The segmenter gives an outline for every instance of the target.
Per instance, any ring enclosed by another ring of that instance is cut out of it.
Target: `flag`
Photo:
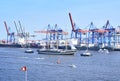
[[[26,71],[27,69],[26,65],[25,67],[24,65],[21,69],[22,71]]]

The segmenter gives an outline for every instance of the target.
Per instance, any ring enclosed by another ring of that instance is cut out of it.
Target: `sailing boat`
[[[58,49],[58,40],[56,41],[57,43],[57,48],[49,49],[43,49],[45,50],[40,49],[38,50],[38,54],[43,54],[56,55],[75,55],[73,54],[77,51],[73,49],[69,50],[67,50],[67,48],[64,50]]]
[[[81,53],[81,56],[89,56],[93,55],[89,52],[88,48],[88,44],[87,46],[87,50],[86,48],[85,52]]]
[[[73,54],[77,51],[74,49],[68,50],[67,47],[67,39],[65,39],[66,49],[58,49],[58,43],[59,41],[57,38],[56,43],[57,48],[56,46],[56,48],[49,49],[51,48],[45,49],[41,49],[37,50],[38,54],[43,54],[56,55],[75,55]],[[49,40],[47,44],[49,43],[49,47],[51,44],[49,42]],[[73,49],[73,46],[72,47]]]
[[[67,35],[68,34],[63,32],[63,30],[60,29],[60,30],[57,28],[57,24],[55,25],[55,31],[53,32],[52,30],[47,30],[48,33],[49,33],[50,35],[52,34],[56,36],[56,40],[54,40],[56,42],[56,45],[57,47],[51,49],[50,48],[42,50],[42,49],[40,49],[38,50],[38,54],[49,54],[49,55],[52,54],[52,55],[73,55],[76,51],[71,49],[71,50],[69,50],[67,49],[67,39],[65,39],[65,43],[66,43],[66,49],[63,50],[63,49],[58,49],[59,35],[61,34],[61,35],[63,35],[63,33],[64,33],[64,35]],[[48,39],[48,42],[47,43],[49,46],[48,47],[50,47],[51,46],[51,43],[50,43],[51,42],[51,39]],[[49,31],[51,31],[49,32]],[[60,39],[61,40],[61,39]],[[49,44],[48,43],[49,43]]]
[[[87,50],[86,48],[85,52],[82,53],[81,56],[91,56],[92,55],[88,50],[88,44],[86,42]],[[87,38],[87,33],[86,36]]]
[[[28,45],[28,47],[26,51],[25,49],[25,53],[34,53],[34,52],[30,47],[30,43],[28,43],[27,38],[28,36],[29,38],[29,32],[26,36],[26,45]]]
[[[91,54],[87,49],[85,52],[80,55],[82,56],[91,56]]]

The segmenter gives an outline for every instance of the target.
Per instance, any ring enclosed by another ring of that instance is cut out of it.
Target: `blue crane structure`
[[[93,44],[102,45],[102,44],[110,46],[113,45],[115,46],[115,28],[112,28],[114,27],[110,25],[109,20],[107,20],[107,22],[103,27],[102,29],[99,29],[94,26],[93,22],[91,22],[90,26],[89,24],[89,29],[85,30],[78,28],[74,22],[73,23],[72,17],[70,12],[69,15],[69,16],[72,28],[71,38],[78,38],[79,39],[79,43],[81,44],[83,39],[82,36],[86,34],[86,38],[84,39],[86,39],[86,43],[91,44]]]
[[[46,40],[60,40],[58,39],[62,40],[64,38],[63,35],[67,35],[69,33],[64,31],[60,28],[59,29],[56,23],[55,26],[55,27],[50,26],[50,24],[48,24],[47,30],[35,31],[33,32],[38,33],[45,33],[46,35]]]
[[[79,42],[81,46],[82,40],[82,33],[80,28],[76,26],[77,25],[73,22],[72,17],[70,12],[69,15],[69,16],[72,28],[71,34],[71,38],[75,38],[79,39]]]
[[[104,44],[106,44],[107,42],[108,46],[111,46],[113,44],[115,47],[115,28],[111,25],[110,24],[108,19],[106,23],[103,27],[103,29],[108,31],[104,33]]]
[[[95,44],[97,41],[98,37],[98,33],[99,32],[95,31],[99,29],[95,27],[97,26],[94,26],[93,22],[92,21],[89,26],[88,39],[88,44],[91,43],[91,44]]]
[[[72,18],[71,13],[69,13],[69,16],[72,28],[71,34],[71,38],[76,38],[80,41],[78,41],[80,45],[81,45],[83,41],[82,42],[83,38],[82,38],[85,34],[86,36],[89,31],[89,30],[84,29],[86,30],[81,29],[78,27],[76,25],[73,21]],[[88,42],[88,41],[89,40],[85,41]]]
[[[59,39],[63,39],[63,31],[60,27],[59,29],[56,23],[54,28],[52,28],[49,23],[48,26],[46,33],[46,39],[55,40]]]

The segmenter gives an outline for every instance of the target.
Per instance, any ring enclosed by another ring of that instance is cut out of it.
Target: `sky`
[[[14,32],[17,33],[16,30],[14,23],[14,20],[17,24],[17,26],[19,26],[18,21],[20,21],[22,26],[23,27],[24,27],[26,32],[28,32],[32,35],[37,35],[34,39],[40,39],[45,38],[45,34],[35,33],[33,32],[36,31],[43,30],[47,29],[48,24],[49,24],[53,27],[54,27],[56,23],[60,29],[61,28],[70,34],[67,36],[70,38],[70,35],[72,29],[68,13],[70,12],[73,20],[79,28],[83,29],[87,26],[92,22],[93,22],[96,27],[99,28],[100,28],[109,20],[111,25],[116,28],[119,24],[120,26],[120,0],[1,0],[0,3],[0,40],[8,38],[7,37],[7,35],[5,27],[3,22],[6,21],[8,26],[9,27],[11,28],[10,32]]]

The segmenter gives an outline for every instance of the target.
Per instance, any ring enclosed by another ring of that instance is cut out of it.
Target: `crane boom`
[[[20,21],[17,22],[19,23],[21,32],[24,33],[21,25]]]
[[[8,30],[8,28],[5,20],[4,23],[7,33],[7,35],[11,35],[10,34]]]
[[[107,20],[107,22],[105,26],[106,29],[109,24],[109,20]]]
[[[74,24],[72,18],[71,13],[69,13],[69,17],[71,22],[72,27],[72,31],[74,31]]]
[[[14,23],[17,31],[17,33],[19,33],[15,20]]]
[[[20,30],[22,37],[26,37],[25,31],[23,29],[19,20],[18,22],[20,26],[20,29],[21,31]]]
[[[57,34],[58,32],[47,31],[41,30],[43,31],[34,31],[34,33],[42,33],[49,34],[47,33],[51,34],[49,33],[53,34]],[[63,31],[58,34],[62,34],[67,35],[69,33],[67,32]]]

